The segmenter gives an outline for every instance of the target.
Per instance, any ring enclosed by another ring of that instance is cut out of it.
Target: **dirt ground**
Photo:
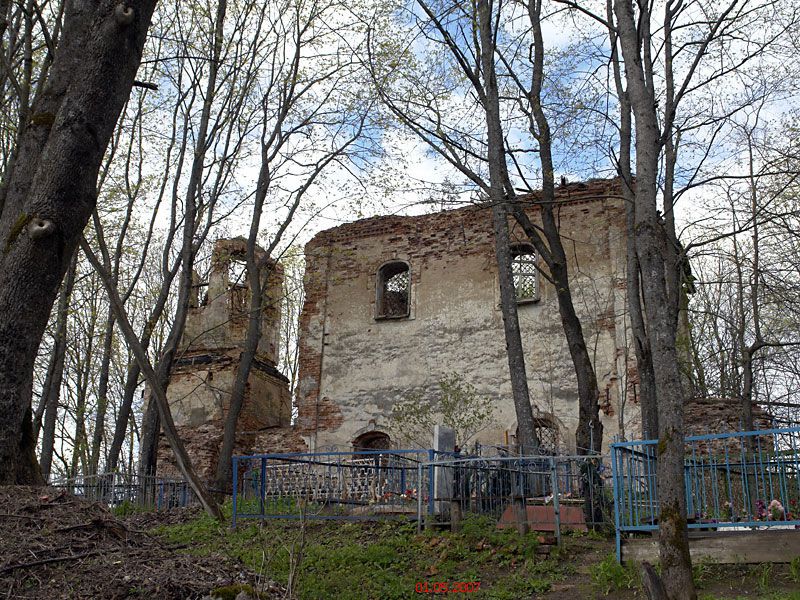
[[[228,587],[228,597],[233,599],[241,585],[260,592],[260,598],[283,598],[286,590],[274,582],[261,580],[259,574],[239,561],[232,542],[247,543],[247,531],[195,532],[201,512],[196,508],[134,514],[117,519],[105,506],[46,488],[0,487],[0,598],[45,599],[89,599],[145,598],[149,600],[208,599],[210,593]],[[637,600],[645,597],[634,576],[616,567],[608,572],[608,586],[596,583],[597,566],[605,562],[613,548],[613,540],[581,536],[570,538],[558,558],[556,575],[546,591],[520,590],[519,599],[568,600],[596,599]],[[797,567],[781,564],[711,566],[695,564],[695,575],[702,600],[758,598],[765,600],[800,600]],[[350,533],[351,538],[337,537],[335,546],[308,547],[308,577],[343,578],[339,568],[323,560],[339,552],[349,561],[376,560],[378,542],[386,543],[383,525],[365,523]],[[171,542],[162,530],[157,536],[152,529],[170,524],[175,529],[189,529],[180,542]],[[491,594],[491,564],[481,564],[488,595],[516,600],[515,596]],[[452,552],[465,549],[456,536],[448,546]],[[501,565],[505,576],[516,568],[513,561]],[[217,543],[199,547],[210,534]],[[345,554],[346,549],[359,549],[361,554]],[[310,531],[327,525],[313,524]],[[423,550],[433,545],[425,541]],[[318,593],[306,597],[323,598]],[[409,597],[420,597],[409,590]]]
[[[114,599],[136,596],[159,600],[202,598],[214,589],[237,584],[247,584],[258,590],[272,589],[273,595],[282,595],[274,584],[259,581],[258,576],[227,556],[194,557],[175,551],[180,549],[147,534],[145,530],[167,522],[175,522],[196,517],[197,511],[187,510],[143,514],[119,520],[106,507],[49,488],[0,487],[0,597],[45,599],[78,598]]]

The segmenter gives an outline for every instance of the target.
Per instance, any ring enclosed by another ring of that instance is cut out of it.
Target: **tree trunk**
[[[508,174],[505,159],[505,146],[500,115],[499,96],[494,60],[494,40],[492,20],[492,10],[488,0],[478,0],[478,14],[481,48],[480,58],[483,71],[484,104],[487,128],[487,148],[490,183],[489,200],[492,206],[493,224],[495,236],[495,245],[502,310],[512,392],[518,425],[518,441],[524,454],[535,451],[538,447],[529,392],[512,275],[508,223],[507,193],[513,194],[513,189],[507,189]]]
[[[600,453],[602,448],[603,426],[599,416],[599,394],[596,377],[585,341],[581,324],[574,307],[570,291],[566,263],[556,263],[553,267],[553,276],[557,289],[559,308],[562,324],[577,378],[579,406],[578,424],[576,432],[577,453]]]
[[[528,94],[528,100],[535,125],[533,133],[539,144],[539,152],[542,170],[541,215],[544,235],[547,241],[547,249],[543,245],[527,217],[523,218],[528,236],[540,248],[539,252],[546,263],[556,290],[560,316],[577,379],[579,410],[579,415],[576,433],[576,443],[579,453],[599,453],[602,447],[603,427],[599,417],[599,395],[595,371],[586,345],[581,323],[576,313],[572,299],[566,256],[554,212],[555,204],[555,180],[551,133],[548,119],[542,104],[542,89],[544,81],[544,40],[541,27],[541,1],[533,0],[527,4],[533,39],[533,65],[531,89]],[[588,502],[586,506],[587,515],[593,522],[600,519],[600,513],[589,515],[591,508]]]
[[[243,348],[231,392],[229,409],[225,419],[222,444],[220,449],[215,477],[215,486],[218,492],[228,489],[231,478],[231,463],[238,421],[244,402],[250,371],[258,350],[261,332],[264,304],[264,299],[267,295],[272,266],[265,270],[269,260],[292,221],[300,205],[301,201],[316,179],[333,159],[343,153],[361,134],[360,128],[349,138],[329,153],[324,155],[305,176],[305,180],[293,194],[293,198],[287,214],[265,251],[256,250],[264,205],[271,186],[273,168],[272,161],[287,139],[280,134],[290,108],[300,99],[291,92],[282,96],[280,114],[269,131],[266,120],[262,134],[261,165],[258,179],[250,228],[246,249],[247,278],[250,295],[248,325]],[[293,63],[292,72],[295,76],[300,68],[299,54]]]
[[[247,249],[247,262],[248,280],[251,296],[249,308],[248,328],[246,334],[245,345],[241,354],[230,397],[229,409],[225,419],[223,434],[223,440],[218,459],[215,480],[215,488],[217,492],[223,492],[229,488],[231,477],[231,461],[235,444],[236,429],[243,405],[249,376],[261,334],[262,304],[262,290],[259,269],[255,256],[255,241],[250,237]]]
[[[611,44],[611,58],[615,85],[620,106],[620,143],[617,170],[622,182],[622,191],[625,202],[626,226],[626,295],[639,381],[639,397],[642,426],[642,436],[646,439],[655,439],[658,435],[658,416],[652,359],[641,300],[640,269],[636,251],[636,242],[634,233],[635,221],[635,185],[631,167],[631,147],[633,127],[630,101],[623,82],[618,49],[618,37],[616,29],[612,26],[614,16],[613,9],[610,0],[607,5],[607,21],[609,25],[609,36]]]
[[[145,406],[142,419],[139,461],[139,474],[146,476],[155,476],[157,471],[158,446],[161,429],[161,423],[156,399],[151,388],[145,388]],[[163,382],[159,376],[157,380],[164,390],[169,381]],[[165,363],[165,358],[161,357],[159,365]]]
[[[133,400],[139,384],[139,378],[141,371],[137,362],[133,360],[128,366],[122,401],[115,426],[115,430],[106,465],[106,471],[112,472],[116,470],[122,446],[124,442],[129,425]],[[153,332],[159,319],[162,315],[168,299],[171,284],[178,271],[180,261],[176,261],[175,266],[167,272],[156,302],[151,311],[140,338],[140,343],[145,351],[149,349]],[[159,431],[160,424],[157,420],[157,410],[150,404],[148,396],[148,401],[145,405],[145,412],[143,416],[142,439],[147,431]],[[148,441],[147,447],[152,448],[152,441]]]
[[[193,470],[190,459],[177,432],[170,410],[166,394],[166,388],[159,385],[158,377],[155,372],[129,321],[122,302],[107,271],[93,253],[87,242],[83,239],[82,247],[85,254],[103,280],[104,284],[124,338],[130,346],[154,396],[166,437],[175,455],[178,469],[187,481],[208,514],[221,521],[223,517],[220,508],[208,492]]]
[[[41,443],[40,467],[44,481],[49,481],[55,441],[55,431],[66,352],[67,320],[69,303],[75,279],[77,256],[74,255],[59,297],[57,322],[54,347],[45,383],[43,387],[42,401],[44,408]]]
[[[492,211],[495,240],[495,253],[498,273],[506,347],[513,397],[518,427],[518,442],[521,454],[529,454],[535,452],[539,445],[536,433],[529,393],[524,354],[518,317],[518,309],[511,268],[511,258],[506,204],[502,201],[493,204]]]
[[[130,423],[132,404],[138,384],[138,379],[140,372],[138,365],[133,361],[128,366],[122,401],[118,413],[115,425],[114,435],[109,449],[104,471],[111,472],[116,471],[118,464],[120,455]],[[144,350],[148,350],[149,342],[141,341]]]
[[[751,431],[755,430],[755,425],[753,415],[753,393],[754,377],[753,354],[753,345],[743,347],[742,354],[742,364],[743,378],[741,398],[741,411],[742,427],[744,431]],[[748,440],[748,445],[753,446],[753,437]]]
[[[92,439],[89,456],[89,473],[97,475],[101,448],[104,440],[105,422],[108,404],[108,387],[115,321],[112,308],[109,306],[104,336],[101,360],[100,378],[98,384],[97,395],[97,402]]]
[[[195,240],[197,209],[197,201],[202,184],[204,161],[208,148],[207,140],[212,108],[216,94],[217,78],[219,73],[227,0],[218,0],[215,18],[215,33],[211,59],[209,63],[209,74],[200,119],[190,177],[187,187],[184,216],[181,275],[179,281],[179,296],[176,313],[165,349],[156,369],[161,390],[166,391],[173,361],[183,334],[193,282],[193,268],[197,248]],[[142,461],[140,465],[140,472],[156,474],[159,421],[163,416],[161,408],[156,411],[148,407],[148,411],[152,416],[143,424],[142,439]]]
[[[35,484],[43,481],[36,459],[31,410],[32,378],[36,353],[59,287],[84,228],[96,204],[96,184],[99,167],[116,121],[128,96],[138,68],[147,31],[156,1],[146,0],[121,4],[115,0],[93,3],[68,2],[63,31],[47,81],[32,110],[30,124],[19,140],[13,173],[8,174],[3,210],[0,220],[0,415],[0,484]]]
[[[666,255],[665,233],[657,212],[657,188],[659,159],[663,144],[656,111],[657,105],[652,85],[652,65],[649,61],[649,13],[636,20],[631,0],[616,0],[615,10],[628,84],[629,96],[636,124],[636,164],[635,219],[634,230],[628,234],[635,236],[637,254],[641,270],[642,287],[654,371],[658,409],[659,433],[657,472],[659,507],[659,551],[663,578],[668,596],[673,600],[694,600],[696,596],[693,581],[687,534],[684,471],[683,391],[676,347],[677,306],[674,302],[674,292],[667,289],[666,269],[673,265],[670,255]],[[642,47],[646,49],[644,58],[639,54]]]
[[[225,419],[222,441],[215,474],[215,488],[219,493],[228,489],[231,480],[232,458],[238,421],[243,405],[251,368],[257,351],[260,338],[263,310],[263,290],[268,284],[268,276],[262,281],[261,270],[269,256],[257,256],[257,242],[263,208],[270,181],[270,172],[269,157],[262,140],[262,160],[255,197],[253,212],[246,249],[246,259],[247,279],[250,295],[248,323],[244,344],[231,391],[229,409]],[[278,234],[271,245],[272,250],[280,236]],[[294,210],[287,219],[291,220]]]
[[[655,379],[650,348],[650,344],[646,331],[641,301],[640,278],[640,269],[636,251],[635,237],[632,233],[635,225],[635,215],[633,191],[630,199],[626,196],[626,223],[628,233],[626,242],[627,250],[627,270],[626,274],[627,288],[627,300],[637,366],[639,383],[639,397],[642,425],[642,434],[645,439],[656,439],[658,435],[658,409],[655,390]]]
[[[579,422],[576,432],[576,443],[579,452],[601,452],[603,427],[599,417],[599,395],[596,377],[586,343],[580,320],[572,302],[566,257],[552,210],[553,200],[542,200],[543,229],[548,239],[548,246],[544,245],[535,227],[519,205],[514,206],[514,216],[546,263],[556,290],[562,326],[576,375],[579,404]],[[553,187],[549,197],[554,198]]]
[[[742,426],[745,431],[755,431],[755,424],[753,418],[754,364],[754,357],[764,346],[761,325],[761,310],[759,300],[759,286],[761,278],[760,255],[760,241],[759,212],[754,165],[752,136],[748,134],[749,166],[750,217],[752,221],[752,272],[749,285],[751,320],[755,338],[751,344],[746,344],[745,335],[748,324],[745,319],[744,297],[745,293],[744,279],[742,275],[742,265],[744,257],[737,260],[738,292],[740,303],[740,320],[739,324],[740,342],[742,349],[742,367],[743,375],[741,399],[742,421]],[[750,437],[747,441],[752,452],[754,449],[754,438]]]
[[[182,268],[179,281],[177,307],[170,332],[161,356],[154,370],[154,379],[146,378],[149,388],[149,398],[147,398],[147,407],[143,418],[139,470],[142,475],[157,475],[158,444],[161,430],[166,433],[163,413],[159,396],[163,394],[165,399],[173,363],[184,331],[190,296],[192,292],[192,269],[196,250],[193,243],[193,224],[195,220],[195,205],[187,196],[185,217]],[[139,370],[145,370],[138,358]],[[158,384],[159,390],[153,389],[154,381]]]
[[[48,400],[55,376],[61,381],[63,375],[64,361],[66,350],[66,330],[68,311],[69,295],[71,295],[75,277],[76,261],[76,256],[74,256],[61,289],[58,307],[56,313],[56,328],[53,338],[53,348],[50,354],[45,380],[43,384],[41,396],[34,415],[33,427],[34,436],[38,441],[43,423],[43,419],[48,407]],[[68,297],[64,296],[65,290],[69,288]]]

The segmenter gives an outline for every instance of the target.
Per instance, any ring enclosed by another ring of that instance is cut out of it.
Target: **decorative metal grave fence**
[[[69,493],[93,501],[101,502],[111,507],[118,507],[127,504],[140,508],[162,510],[198,504],[196,497],[187,482],[183,480],[151,476],[128,475],[117,473],[106,473],[90,476],[82,476],[54,481],[49,486],[65,490]]]
[[[685,461],[684,472],[689,529],[714,530],[718,529],[793,528],[800,526],[800,427],[685,437]],[[621,537],[626,533],[658,530],[659,505],[656,486],[658,439],[615,443],[611,445],[617,558],[621,560]]]
[[[453,458],[419,464],[418,471],[433,470],[433,501],[426,504],[418,498],[417,513],[419,527],[434,514],[438,523],[453,523],[467,514],[489,515],[499,520],[499,527],[518,527],[554,532],[559,539],[562,528],[584,530],[610,517],[611,513],[610,487],[604,484],[610,478],[602,456],[507,456]]]
[[[431,461],[435,455],[434,450],[363,450],[365,451],[271,454],[233,457],[233,527],[241,519],[294,518],[359,520],[412,517],[416,514],[418,500],[428,502],[432,496],[431,468],[419,470],[418,465],[422,462]]]

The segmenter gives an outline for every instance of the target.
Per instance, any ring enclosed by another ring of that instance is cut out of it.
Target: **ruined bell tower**
[[[230,406],[230,395],[244,345],[247,327],[250,293],[246,270],[246,239],[219,239],[214,246],[210,273],[206,283],[196,278],[181,345],[171,373],[167,396],[177,428],[200,478],[211,480],[214,475],[223,435],[224,422]],[[291,418],[291,399],[287,378],[277,370],[283,273],[278,263],[268,258],[264,268],[268,272],[262,314],[262,333],[247,384],[243,408],[238,420],[235,454],[257,451],[257,435],[272,428],[289,426]],[[158,473],[166,475],[177,474],[171,450],[162,435],[159,447]]]

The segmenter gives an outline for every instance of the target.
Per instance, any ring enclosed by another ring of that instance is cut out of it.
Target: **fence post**
[[[265,489],[266,469],[266,458],[262,457],[261,459],[260,480],[260,510],[261,518],[264,519],[265,517],[265,495],[266,487]]]
[[[524,485],[522,479],[522,458],[517,459],[518,468],[517,477],[514,478],[513,501],[515,515],[515,519],[517,523],[517,529],[519,534],[525,536],[529,531],[527,516],[527,510],[526,506]]]
[[[451,497],[453,476],[452,467],[442,466],[436,466],[434,473],[434,495],[435,499],[434,510],[441,520],[446,520]],[[446,461],[451,459],[455,449],[455,431],[451,428],[436,424],[434,427],[433,446],[437,462]]]
[[[233,485],[232,494],[232,528],[236,529],[237,519],[237,507],[238,485],[238,457],[233,455],[232,460],[233,476],[232,487]]]
[[[417,533],[421,535],[423,522],[423,514],[422,516],[423,506],[422,481],[423,463],[419,462],[417,469],[418,470],[417,479]]]
[[[550,460],[551,470],[551,488],[553,495],[553,502],[555,522],[555,529],[557,544],[560,547],[562,543],[560,528],[560,515],[559,490],[557,470],[555,458],[551,456]]]
[[[456,533],[460,532],[461,528],[461,518],[462,520],[460,500],[456,498],[450,500],[450,512],[451,528],[451,532]]]
[[[620,477],[617,466],[617,449],[613,443],[610,449],[611,453],[612,473],[612,480],[615,526],[615,546],[617,561],[621,564],[621,545],[620,522],[619,506],[620,498],[618,478]]]
[[[452,492],[450,496],[450,505],[449,509],[450,515],[451,531],[455,533],[459,532],[461,528],[462,513],[461,512],[461,474],[456,462],[452,462],[452,467],[451,486]]]
[[[428,477],[429,475],[428,488],[429,497],[428,504],[428,519],[426,519],[426,527],[428,522],[434,513],[434,494],[435,472],[433,464],[435,456],[435,452],[433,449],[429,449],[429,459],[430,463],[428,469]]]

